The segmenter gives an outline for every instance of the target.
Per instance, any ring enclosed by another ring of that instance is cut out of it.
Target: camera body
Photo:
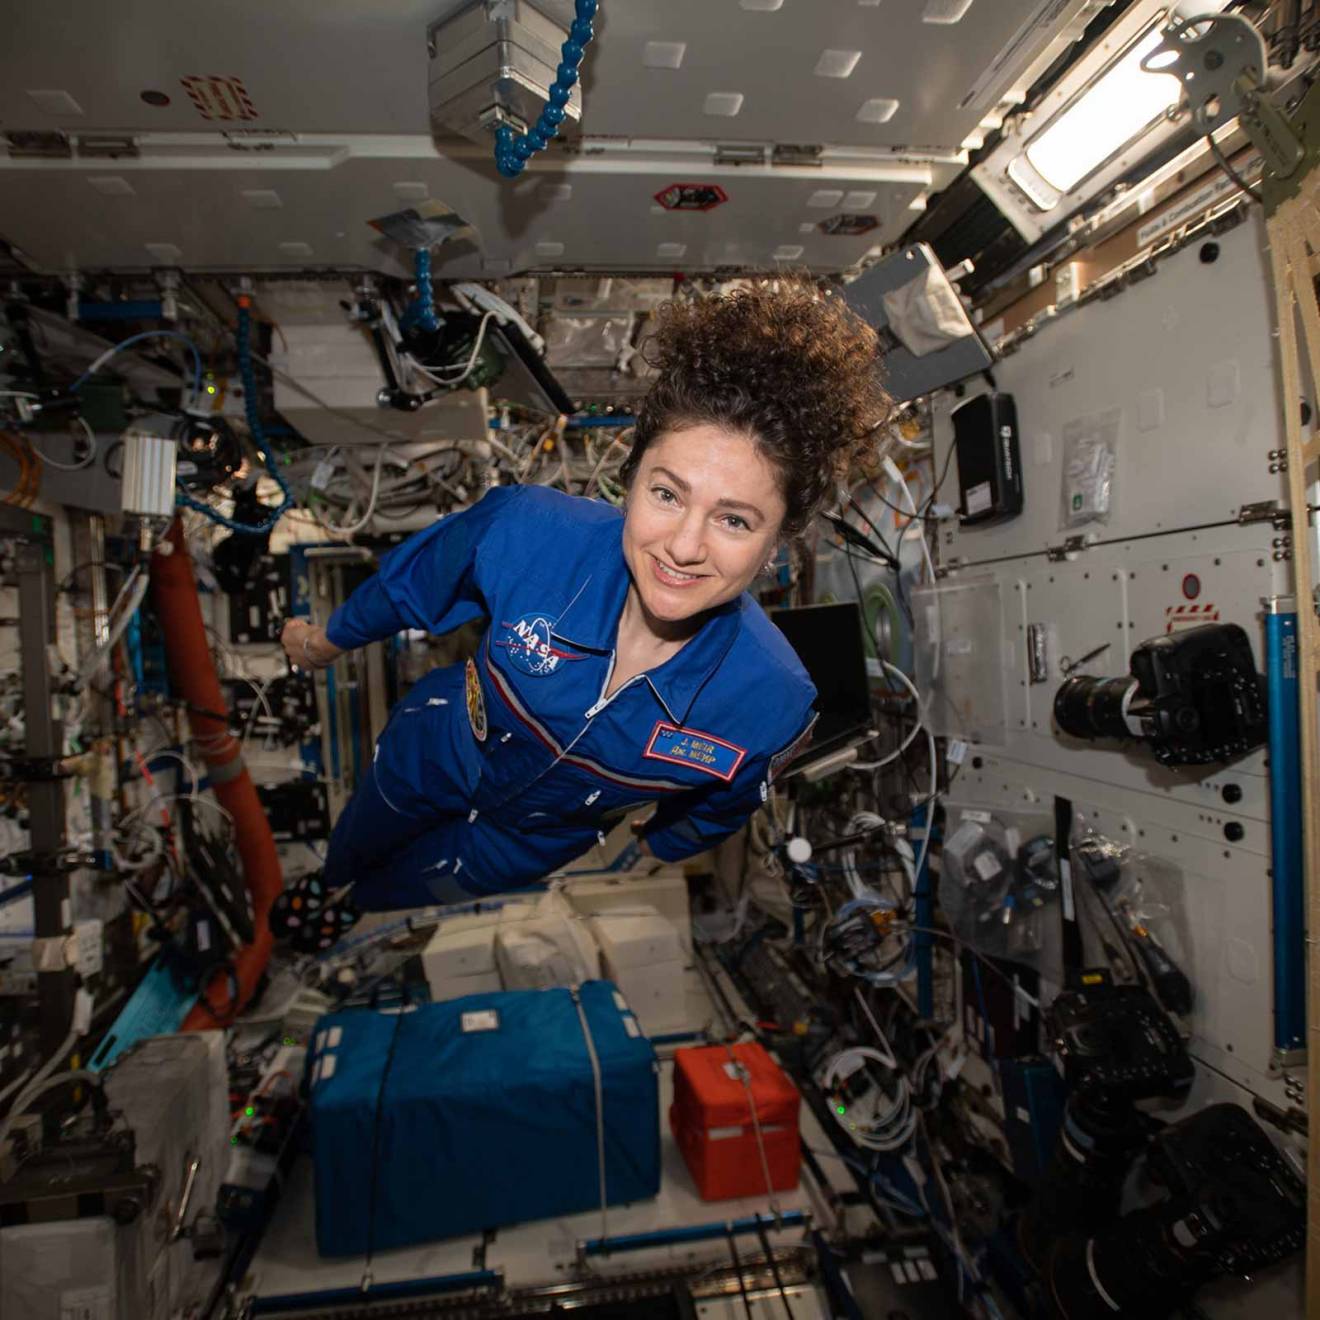
[[[1074,1237],[1061,1243],[1051,1260],[1050,1281],[1056,1305],[1066,1320],[1110,1320],[1114,1316],[1165,1317],[1199,1286],[1221,1275],[1248,1275],[1301,1249],[1305,1233],[1305,1187],[1249,1113],[1235,1104],[1215,1104],[1165,1128],[1152,1141],[1145,1160],[1146,1175],[1164,1195],[1159,1201],[1133,1211],[1092,1237]]]
[[[1100,1093],[1110,1105],[1161,1097],[1177,1100],[1186,1096],[1193,1079],[1193,1067],[1177,1028],[1146,989],[1133,985],[1115,985],[1105,977],[1091,987],[1058,995],[1048,1011],[1057,1049],[1064,1062],[1066,1078],[1074,1092],[1093,1095]]]
[[[1083,972],[1081,988],[1060,993],[1046,1012],[1054,1047],[1062,1060],[1069,1089],[1059,1139],[1032,1203],[1024,1212],[1019,1231],[1021,1249],[1042,1275],[1047,1275],[1056,1242],[1071,1235],[1086,1236],[1110,1226],[1118,1213],[1123,1184],[1130,1167],[1150,1139],[1151,1121],[1135,1107],[1137,1101],[1161,1097],[1179,1101],[1188,1093],[1195,1072],[1179,1032],[1148,991],[1139,986],[1114,984],[1106,971]]]
[[[1167,765],[1224,763],[1263,745],[1268,735],[1268,709],[1265,678],[1257,672],[1247,633],[1236,624],[1207,624],[1143,642],[1131,655],[1129,677],[1069,677],[1055,694],[1054,711],[1057,724],[1065,733],[1090,740],[1103,737],[1138,738],[1148,742],[1156,759]]]

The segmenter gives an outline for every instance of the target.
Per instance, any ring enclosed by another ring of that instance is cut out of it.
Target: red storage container
[[[716,1046],[682,1049],[675,1054],[674,1099],[670,1111],[670,1126],[703,1200],[717,1200],[760,1195],[797,1186],[800,1160],[798,1119],[800,1099],[795,1086],[759,1043],[731,1046]],[[759,1152],[748,1088],[754,1101],[772,1187],[766,1188],[765,1168]],[[738,1066],[745,1070],[747,1085],[739,1078]]]

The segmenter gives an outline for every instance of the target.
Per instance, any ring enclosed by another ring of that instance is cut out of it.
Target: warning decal
[[[181,78],[181,84],[204,120],[223,121],[252,120],[259,116],[241,79],[236,76],[206,75],[194,75]]]
[[[1191,627],[1220,621],[1220,613],[1214,604],[1183,604],[1166,607],[1165,613],[1166,623],[1166,633],[1173,633]]]

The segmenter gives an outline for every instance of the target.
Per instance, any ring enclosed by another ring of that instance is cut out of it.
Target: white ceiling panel
[[[447,202],[479,226],[481,249],[451,255],[450,272],[467,276],[546,265],[556,244],[556,265],[651,269],[658,251],[682,251],[674,266],[769,265],[776,251],[802,244],[801,265],[838,271],[907,229],[917,194],[945,185],[959,169],[959,146],[994,106],[1012,76],[1078,18],[1087,0],[974,0],[955,23],[931,24],[915,0],[784,0],[778,4],[715,0],[603,0],[583,71],[583,132],[609,159],[549,152],[515,185],[498,179],[488,147],[429,138],[427,28],[466,0],[214,0],[205,6],[169,0],[30,0],[11,6],[0,51],[0,130],[132,135],[142,158],[34,162],[0,157],[0,233],[42,267],[147,265],[177,248],[181,265],[196,269],[280,268],[337,263],[393,269],[396,255],[374,240],[365,220],[425,196]],[[818,170],[714,167],[713,143],[822,144],[826,163]],[[805,222],[827,220],[833,212],[805,209],[813,192],[856,200],[874,194],[875,229],[848,238],[799,233]],[[656,213],[652,194],[675,182],[719,182],[730,201],[705,214]],[[541,8],[566,16],[572,0],[536,0]],[[128,184],[117,192],[87,182],[112,175]],[[566,197],[538,188],[546,180],[571,189]]]
[[[874,168],[747,172],[728,167],[695,171],[718,182],[729,199],[711,212],[665,212],[652,199],[666,185],[689,180],[690,165],[607,172],[588,159],[554,169],[534,169],[512,184],[464,161],[444,157],[428,146],[429,159],[356,156],[315,169],[236,156],[166,168],[119,160],[114,166],[133,192],[105,195],[90,183],[104,176],[105,162],[0,163],[0,231],[35,265],[47,271],[158,265],[161,244],[178,249],[177,264],[196,270],[287,269],[329,265],[402,272],[401,253],[366,223],[399,207],[396,182],[420,183],[477,227],[478,243],[445,246],[434,257],[438,278],[472,277],[537,268],[708,270],[717,266],[770,266],[785,243],[803,246],[796,263],[823,272],[850,267],[883,238],[896,238],[913,218],[908,208],[930,173],[922,166],[886,167],[889,183],[865,182]],[[801,232],[803,223],[827,221],[834,212],[811,203],[823,188],[839,199],[863,186],[877,194],[872,210],[881,224],[869,233],[850,237]],[[274,193],[280,205],[253,205],[254,194],[264,201]]]
[[[662,138],[709,136],[713,128],[702,106],[710,93],[740,93],[744,99],[737,124],[716,126],[752,140],[869,145],[957,146],[988,109],[963,103],[983,70],[1033,17],[1046,39],[1055,0],[977,0],[955,25],[931,26],[914,0],[899,0],[873,7],[850,0],[787,0],[776,10],[749,10],[733,0],[603,0],[584,67],[584,132]],[[214,75],[242,80],[255,116],[245,125],[301,132],[418,133],[428,126],[426,29],[436,18],[461,6],[450,0],[289,0],[259,6],[247,0],[216,0],[204,6],[167,0],[21,2],[9,7],[0,66],[0,129],[66,127],[163,131],[207,127],[180,81]],[[648,67],[647,46],[653,43],[681,43],[685,50],[679,68]],[[900,109],[883,124],[857,120],[859,108],[876,98],[896,99]],[[814,70],[829,52],[854,55],[848,76],[819,77]],[[167,107],[143,103],[143,90],[169,95]],[[60,94],[84,113],[71,115]],[[52,106],[43,110],[31,92]]]

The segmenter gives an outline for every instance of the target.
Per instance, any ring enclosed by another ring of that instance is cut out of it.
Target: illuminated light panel
[[[1162,42],[1158,28],[1149,32],[1091,88],[1025,149],[1027,161],[1047,183],[1061,192],[1067,191],[1181,99],[1181,87],[1176,78],[1143,72],[1140,61]]]
[[[1152,28],[1067,109],[1025,148],[1024,158],[1041,180],[1058,192],[1064,194],[1179,102],[1182,86],[1176,77],[1142,69],[1141,61],[1162,43],[1159,26]],[[1009,166],[1009,174],[1045,210],[1058,200],[1041,199],[1041,189],[1029,187],[1024,171]],[[1209,0],[1200,8],[1207,14],[1223,10],[1228,0]]]

